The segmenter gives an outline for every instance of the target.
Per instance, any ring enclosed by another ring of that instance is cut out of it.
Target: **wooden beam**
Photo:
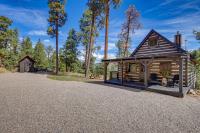
[[[179,92],[182,96],[183,94],[183,60],[180,56],[179,65]]]
[[[108,62],[104,62],[104,82],[108,81],[107,80],[107,67],[109,63]]]
[[[144,83],[146,89],[148,86],[148,63],[149,62],[146,61],[142,62],[143,67],[144,65]]]
[[[122,76],[121,81],[121,85],[123,85],[124,79],[123,70],[124,72],[123,68],[124,70],[123,61],[121,61],[121,72]]]

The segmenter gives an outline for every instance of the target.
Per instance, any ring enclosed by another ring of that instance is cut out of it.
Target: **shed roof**
[[[30,56],[26,56],[22,58],[19,62],[23,61],[24,59],[28,58],[30,61],[35,62]]]

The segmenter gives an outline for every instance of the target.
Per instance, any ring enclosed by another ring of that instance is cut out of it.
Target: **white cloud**
[[[96,57],[96,63],[102,62],[100,61],[104,58],[104,54],[97,53],[93,53],[93,56]],[[116,58],[116,55],[113,53],[108,53],[108,59],[112,59]],[[84,56],[83,59],[84,61]],[[80,58],[79,57],[79,59],[80,59]]]
[[[28,35],[37,36],[47,36],[47,35],[46,31],[40,30],[35,30],[28,32]]]
[[[23,41],[23,37],[19,37],[19,41],[22,42]]]
[[[78,58],[79,60],[84,61],[85,59],[86,58],[82,55],[79,55]]]
[[[148,9],[143,13],[147,13],[155,11],[159,9],[172,3],[176,1],[177,0],[166,0],[164,2],[163,0],[160,4],[153,6],[153,8]]]
[[[103,59],[104,55],[102,54],[97,53],[93,53],[93,56],[97,58],[97,60],[99,60]]]
[[[28,26],[32,27],[36,26],[36,28],[46,28],[48,23],[47,22],[47,17],[46,12],[44,12],[40,10],[31,9],[21,8],[16,8],[18,7],[13,8],[13,7],[1,4],[0,5],[0,10],[1,14],[10,18],[15,22],[17,22],[23,24],[24,26]]]
[[[109,60],[110,59],[116,58],[116,55],[113,53],[109,53],[108,56]]]
[[[46,43],[49,43],[51,41],[48,39],[42,40]]]
[[[115,43],[108,43],[108,49],[111,50],[116,48]]]

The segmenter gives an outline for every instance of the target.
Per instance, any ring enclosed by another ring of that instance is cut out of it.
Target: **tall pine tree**
[[[21,58],[26,57],[24,56],[28,56],[33,57],[33,51],[32,42],[30,38],[29,37],[25,37],[22,42],[21,45]]]
[[[65,12],[65,6],[66,0],[48,0],[49,12],[49,20],[48,18],[49,26],[47,32],[51,37],[56,37],[56,74],[58,74],[58,67],[59,63],[58,59],[59,61],[58,52],[59,54],[58,45],[59,28],[60,27],[61,27],[65,24],[66,20],[66,16],[67,16]]]
[[[120,40],[122,40],[124,44],[124,57],[127,57],[129,54],[129,49],[130,45],[129,45],[131,41],[131,34],[135,32],[135,30],[141,28],[141,25],[139,21],[140,14],[135,7],[136,6],[131,5],[131,7],[130,5],[126,12],[126,20],[124,24],[122,25],[122,29],[121,36]]]
[[[88,55],[87,53],[88,58],[87,56],[86,73],[86,78],[90,77],[89,76],[90,68],[90,63],[92,58],[92,54],[94,46],[95,36],[95,26],[101,28],[105,25],[104,24],[105,21],[102,15],[104,10],[103,11],[104,4],[101,2],[97,0],[89,0],[88,3],[89,10],[91,10],[92,14],[91,25],[90,29],[90,33],[89,44],[87,49]]]

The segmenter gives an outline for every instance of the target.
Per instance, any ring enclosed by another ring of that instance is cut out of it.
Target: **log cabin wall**
[[[135,54],[135,56],[148,56],[153,55],[151,56],[155,55],[170,54],[177,53],[177,48],[172,45],[167,41],[163,38],[157,34],[153,32],[147,40],[146,38],[146,40],[137,51]],[[150,38],[157,38],[158,40],[158,45],[154,46],[150,46],[149,47],[148,42]]]
[[[124,62],[122,66],[122,62],[118,62],[118,77],[121,81],[122,79],[122,68],[123,70],[123,76],[125,76],[126,70],[126,64]],[[123,65],[123,69],[122,67]]]
[[[160,67],[161,62],[169,62],[171,65],[171,77],[173,78],[174,75],[179,75],[179,66],[178,62],[173,59],[169,60],[171,59],[164,60],[164,59],[162,60],[154,60],[149,67],[149,78],[150,80],[150,76],[153,72],[154,73],[158,75],[158,79],[161,83],[163,76],[162,78]],[[183,65],[183,83],[185,87],[186,85],[186,71],[185,73],[186,69],[185,64],[186,63],[184,60]]]
[[[195,88],[196,77],[195,68],[194,63],[193,65],[191,61],[189,61],[188,64],[188,86],[191,88]]]
[[[174,75],[179,75],[179,65],[177,60],[176,62],[173,58],[171,59],[154,60],[149,66],[148,69],[148,79],[150,82],[150,75],[154,73],[155,75],[156,73],[158,77],[158,81],[160,81],[161,82],[163,77],[162,77],[160,68],[160,64],[163,62],[170,62],[171,66],[171,77],[172,79]],[[132,72],[129,71],[129,64],[134,64],[132,63],[134,62],[123,62],[123,76],[124,80],[130,81],[143,82],[144,80],[144,72],[141,71],[143,66],[139,63],[134,63],[138,65],[138,71]],[[184,60],[183,65],[183,83],[185,87],[186,85],[186,69],[185,64],[186,62]],[[121,81],[122,77],[122,64],[120,61],[118,64],[118,77]],[[194,74],[191,73],[193,72],[189,72],[192,74],[188,74],[188,80],[190,83],[190,85],[192,80],[193,82]],[[192,68],[191,70],[193,70]]]
[[[140,63],[136,62],[129,62],[131,63],[127,62],[126,63],[125,68],[126,66],[125,71],[125,76],[124,74],[125,80],[130,81],[134,81],[138,82],[142,80],[143,78],[144,80],[144,73],[141,71],[142,67],[141,69],[142,65]]]

